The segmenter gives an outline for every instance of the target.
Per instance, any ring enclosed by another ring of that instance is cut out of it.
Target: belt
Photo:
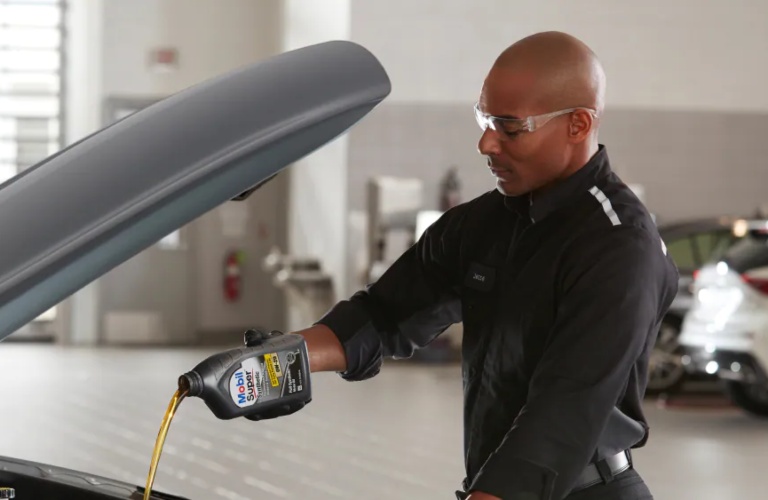
[[[632,460],[630,450],[625,450],[615,455],[594,463],[589,464],[580,475],[577,480],[575,486],[570,493],[585,489],[598,484],[610,482],[615,476],[632,468]],[[469,495],[466,491],[468,486],[466,478],[462,484],[464,491],[456,491],[456,498],[460,500],[466,499]]]
[[[631,452],[627,449],[615,455],[594,463],[588,465],[576,481],[576,485],[572,491],[578,491],[598,484],[602,482],[607,483],[615,476],[630,469],[632,466]]]

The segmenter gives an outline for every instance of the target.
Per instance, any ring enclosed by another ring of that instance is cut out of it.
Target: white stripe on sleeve
[[[605,213],[608,217],[614,226],[622,224],[618,217],[612,206],[611,202],[607,197],[600,189],[595,186],[593,186],[589,191],[597,200],[602,206]]]

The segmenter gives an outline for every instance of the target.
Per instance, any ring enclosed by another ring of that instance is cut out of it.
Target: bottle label
[[[297,350],[286,353],[286,376],[283,383],[282,392],[283,395],[298,393],[303,391],[305,383],[305,375],[303,372],[303,358],[304,354],[301,350]]]
[[[274,400],[287,395],[298,393],[304,390],[305,382],[305,375],[303,371],[303,352],[299,349],[290,351],[268,353],[243,360],[242,364],[231,376],[229,385],[231,398],[236,405],[241,408],[248,407],[258,403]]]
[[[230,394],[235,404],[239,407],[247,407],[253,405],[258,401],[262,391],[262,387],[263,371],[258,359],[254,357],[244,360],[241,364],[240,368],[233,373],[230,380]]]

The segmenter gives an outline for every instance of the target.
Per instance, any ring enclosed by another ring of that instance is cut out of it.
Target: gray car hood
[[[192,220],[254,188],[290,164],[343,134],[391,92],[389,77],[376,58],[364,48],[351,42],[334,41],[291,51],[199,84],[134,114],[66,148],[0,185],[0,234],[4,243],[0,258],[0,340],[84,286]]]

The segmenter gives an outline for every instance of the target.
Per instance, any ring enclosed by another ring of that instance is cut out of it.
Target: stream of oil
[[[171,400],[165,414],[158,434],[153,452],[144,493],[143,500],[150,500],[151,496],[151,492],[158,466],[163,447],[171,422],[178,407],[188,392],[180,388],[176,391]]]

